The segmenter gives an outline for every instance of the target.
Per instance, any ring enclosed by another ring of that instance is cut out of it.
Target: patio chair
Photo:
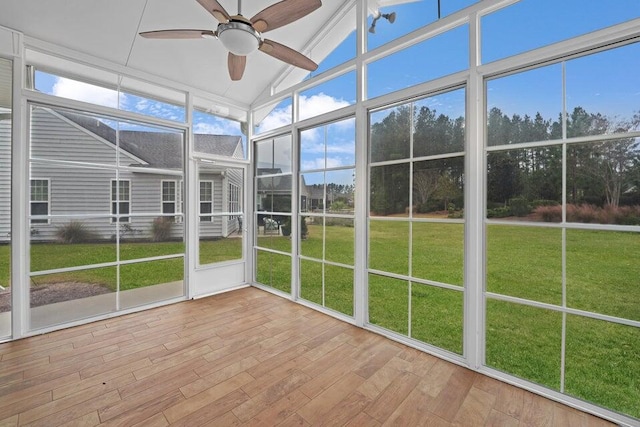
[[[272,233],[277,234],[279,234],[279,231],[280,225],[276,220],[269,218],[264,218],[264,234]]]

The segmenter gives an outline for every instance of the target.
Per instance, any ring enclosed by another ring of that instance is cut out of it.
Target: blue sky
[[[500,59],[626,21],[640,16],[640,0],[523,0],[518,3],[482,18],[482,56],[484,63]],[[567,106],[569,110],[579,105],[591,112],[598,112],[622,120],[627,119],[640,109],[640,81],[637,77],[640,66],[640,46],[631,46],[570,61],[566,65]],[[368,68],[368,97],[374,97],[466,69],[468,65],[468,26],[465,25],[372,64]],[[562,67],[556,64],[528,72],[487,82],[488,106],[500,108],[506,114],[534,115],[539,110],[546,119],[556,119],[562,108]],[[76,99],[87,100],[102,105],[114,106],[170,120],[184,121],[184,111],[172,105],[127,94],[118,96],[116,92],[88,86],[81,83],[39,73],[36,80],[38,90]],[[367,32],[369,49],[378,47],[437,19],[437,0],[421,0],[379,9],[381,13],[396,12],[396,21],[392,24],[383,18],[377,21],[375,34]],[[305,118],[355,103],[355,74],[351,73],[301,93],[301,115]],[[194,118],[195,132],[241,135],[239,123],[207,114],[196,114]],[[355,54],[355,37],[352,33],[321,63],[315,74],[353,58]],[[276,106],[258,129],[264,130],[285,125],[291,122],[291,100],[287,99]],[[456,117],[464,114],[464,104],[448,102],[448,94],[428,98],[437,112]],[[441,0],[441,15],[446,16],[472,4],[476,0]],[[332,138],[352,145],[353,130],[345,126],[342,134],[335,132]],[[320,153],[303,149],[303,165],[317,162]]]

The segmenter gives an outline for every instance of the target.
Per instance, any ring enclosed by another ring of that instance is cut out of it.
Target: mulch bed
[[[32,286],[30,292],[30,300],[31,307],[36,307],[54,303],[78,299],[112,292],[108,288],[97,284],[90,284],[78,282],[63,282],[60,283]],[[10,288],[0,292],[0,312],[10,311],[11,303],[11,295]]]

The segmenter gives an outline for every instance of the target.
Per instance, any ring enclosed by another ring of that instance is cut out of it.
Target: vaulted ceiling
[[[196,0],[3,0],[0,4],[0,25],[16,30],[30,37],[138,70],[153,74],[248,106],[291,67],[259,51],[248,55],[246,69],[242,80],[233,82],[229,76],[227,66],[227,52],[218,39],[151,40],[140,37],[138,33],[143,31],[178,28],[215,30],[218,23]],[[317,43],[320,35],[325,34],[326,23],[335,21],[335,16],[344,14],[345,6],[353,4],[353,0],[324,0],[322,7],[296,22],[269,32],[268,38],[300,51],[318,62],[324,58],[314,58],[313,52],[308,50],[311,42]],[[242,15],[250,17],[278,0],[244,0],[242,4]],[[238,4],[237,0],[219,0],[220,4],[232,15],[237,13]],[[341,40],[331,40],[336,46]]]

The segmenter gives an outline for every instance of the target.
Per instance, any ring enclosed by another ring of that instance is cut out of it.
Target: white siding
[[[11,180],[11,120],[0,120],[0,242],[5,242],[9,240],[10,236]],[[0,114],[10,110],[0,108]]]

